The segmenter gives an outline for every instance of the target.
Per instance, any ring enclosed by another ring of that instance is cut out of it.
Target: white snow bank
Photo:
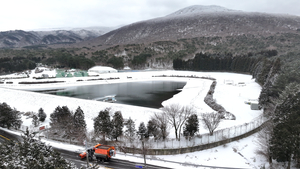
[[[147,72],[134,72],[103,74],[100,78],[117,77],[119,80],[87,81],[90,77],[59,78],[67,83],[59,84],[17,85],[17,83],[9,84],[0,84],[0,94],[1,92],[0,102],[4,102],[20,111],[26,112],[31,111],[36,112],[42,107],[47,115],[47,119],[42,125],[48,125],[50,115],[57,106],[67,106],[74,112],[79,105],[85,114],[88,130],[92,130],[93,126],[93,118],[97,116],[100,111],[108,107],[112,108],[113,111],[121,111],[124,118],[132,118],[136,123],[136,128],[140,122],[147,122],[152,114],[161,110],[156,109],[125,105],[121,104],[109,103],[58,96],[44,94],[18,90],[15,89],[23,89],[30,90],[34,89],[61,88],[68,86],[85,85],[105,83],[119,83],[131,81],[139,81],[153,79],[159,80],[188,81],[183,90],[172,98],[163,102],[163,105],[174,103],[178,103],[184,105],[189,105],[193,107],[200,113],[210,112],[214,111],[203,102],[204,98],[212,82],[213,81],[193,78],[159,77],[152,78],[152,76],[162,75],[171,76],[175,75],[184,76],[188,76],[211,77],[217,79],[217,84],[214,96],[218,104],[220,104],[228,111],[234,114],[237,120],[233,121],[229,121],[223,120],[217,130],[234,126],[246,123],[258,116],[262,114],[262,110],[251,110],[249,105],[243,102],[249,99],[258,99],[261,88],[249,75],[230,73],[221,73],[181,71],[151,71]],[[255,168],[266,162],[254,153],[255,145],[253,141],[255,138],[252,136],[223,146],[203,151],[172,156],[157,156],[166,160],[187,162],[205,165],[238,167],[249,168]],[[31,125],[31,119],[24,119],[24,125]],[[48,142],[54,144],[63,148],[67,144]],[[201,124],[200,133],[208,133]],[[132,157],[119,155],[118,158],[130,159]],[[174,133],[171,129],[169,137],[174,137]],[[159,165],[164,162],[159,162],[155,161],[154,164]],[[189,168],[187,167],[179,166],[173,168]],[[172,164],[166,163],[168,167],[173,167]],[[16,81],[28,80],[30,79],[17,79]],[[228,80],[233,82],[230,84],[226,83]],[[246,85],[238,85],[241,82]],[[244,157],[236,153],[240,152]],[[79,82],[76,80],[84,80]],[[237,152],[233,152],[236,148]]]

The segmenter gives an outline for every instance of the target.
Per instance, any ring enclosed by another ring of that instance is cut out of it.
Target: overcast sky
[[[193,5],[217,5],[231,9],[239,10],[251,12],[281,13],[300,16],[300,0],[249,0],[245,1],[239,0],[0,0],[0,31],[15,30],[32,30],[46,28],[72,28],[98,26],[111,27],[133,23],[139,21],[165,16],[178,10]]]

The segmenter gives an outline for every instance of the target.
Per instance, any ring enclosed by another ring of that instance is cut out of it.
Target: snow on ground
[[[212,82],[211,80],[207,80],[192,78],[162,77],[151,77],[161,75],[171,76],[176,75],[187,76],[210,77],[217,79],[217,84],[214,96],[218,104],[220,104],[228,111],[234,114],[237,120],[233,121],[227,121],[223,120],[217,130],[247,123],[263,113],[259,110],[251,110],[249,105],[243,103],[249,99],[258,99],[261,88],[249,75],[231,73],[176,71],[148,71],[146,72],[135,72],[103,74],[100,78],[113,77],[118,77],[119,79],[115,80],[87,81],[87,79],[95,79],[95,77],[60,78],[55,80],[67,81],[63,84],[18,85],[18,81],[38,81],[34,79],[27,79],[5,80],[8,81],[13,81],[13,84],[0,84],[0,94],[1,92],[0,102],[4,102],[20,111],[24,112],[31,111],[36,112],[42,107],[47,115],[47,119],[42,125],[48,125],[50,115],[58,105],[63,106],[67,105],[74,112],[79,105],[85,114],[88,130],[92,130],[93,126],[93,118],[97,116],[100,111],[108,107],[115,111],[121,111],[124,118],[132,118],[136,123],[136,128],[142,120],[145,124],[154,112],[158,112],[161,110],[155,109],[111,103],[107,103],[96,101],[79,99],[24,91],[22,90],[51,89],[63,88],[69,86],[117,83],[147,80],[163,80],[186,81],[187,83],[180,93],[179,93],[172,98],[163,102],[163,106],[174,103],[191,106],[199,113],[211,112],[214,111],[203,102]],[[169,156],[155,156],[159,158],[172,161],[193,163],[193,164],[217,166],[248,168],[256,168],[266,162],[261,158],[254,154],[255,146],[254,142],[255,138],[254,135],[247,138],[222,146],[211,149],[198,152]],[[31,119],[23,118],[24,125],[31,126]],[[66,147],[66,144],[60,143],[48,142],[54,146]],[[118,155],[117,158],[137,159],[133,157]],[[208,133],[201,125],[199,134]],[[174,131],[170,130],[170,137],[174,137]],[[161,165],[156,160],[152,164]],[[184,168],[178,166],[173,168]],[[166,165],[170,167],[171,163]],[[237,84],[245,84],[244,86]]]

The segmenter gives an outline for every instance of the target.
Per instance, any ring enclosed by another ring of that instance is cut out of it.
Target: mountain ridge
[[[246,12],[229,9],[217,6],[192,6],[190,7],[184,8],[166,16],[143,21],[136,22],[111,31],[92,40],[91,42],[103,45],[118,44],[143,43],[158,41],[172,40],[205,36],[228,36],[246,34],[274,34],[282,32],[294,32],[300,29],[300,17],[291,15],[262,13],[254,12]]]
[[[103,27],[93,27],[89,28],[85,28],[87,29],[79,28],[73,28],[69,30],[53,29],[45,29],[43,32],[42,30],[30,31],[17,30],[5,31],[0,32],[0,48],[17,48],[29,46],[58,44],[65,43],[71,44],[69,43],[76,43],[95,38],[111,30],[113,28]]]
[[[62,30],[36,31],[12,31],[0,32],[0,48],[16,48],[37,45],[50,45],[57,44],[58,47],[66,47],[60,44],[68,44],[68,47],[97,46],[108,46],[122,44],[147,43],[158,41],[164,41],[200,37],[209,37],[218,36],[222,37],[229,36],[235,36],[251,34],[256,35],[270,35],[285,32],[296,32],[300,30],[300,17],[291,15],[279,14],[273,14],[253,12],[245,12],[237,10],[228,9],[223,7],[214,5],[208,6],[198,5],[194,5],[176,11],[166,16],[137,22],[114,29],[108,29],[98,30],[94,28]]]
[[[166,17],[170,17],[184,15],[194,14],[205,13],[225,12],[241,12],[243,11],[235,10],[230,9],[215,5],[206,6],[202,5],[193,5],[179,10],[175,12],[168,15],[166,15]]]

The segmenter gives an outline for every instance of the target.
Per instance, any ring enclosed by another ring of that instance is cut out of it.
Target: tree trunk
[[[291,165],[291,156],[288,161],[288,164],[287,169],[290,169]]]
[[[179,128],[179,142],[180,140],[180,135],[182,127],[185,122],[185,119],[181,124]]]
[[[175,132],[176,140],[178,140],[178,133],[177,135],[178,130],[175,126]]]
[[[268,159],[270,166],[272,163],[272,158],[269,154],[269,159]]]

